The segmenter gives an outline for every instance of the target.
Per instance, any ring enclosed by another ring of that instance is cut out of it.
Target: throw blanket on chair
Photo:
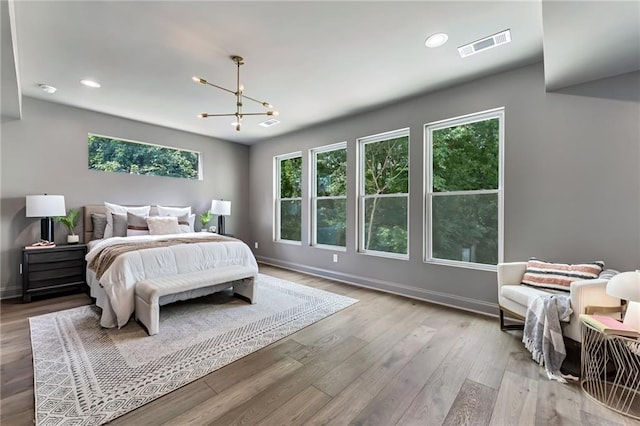
[[[537,297],[530,302],[526,315],[523,337],[523,342],[526,348],[532,353],[532,357],[535,361],[544,366],[549,379],[556,380],[566,384],[565,377],[572,378],[572,376],[565,376],[560,373],[560,368],[565,358],[566,353],[560,321],[569,318],[572,312],[569,296],[565,295],[551,294]]]

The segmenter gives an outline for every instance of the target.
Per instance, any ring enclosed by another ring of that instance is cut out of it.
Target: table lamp
[[[41,217],[41,239],[53,242],[54,240],[54,229],[52,217],[59,216],[65,216],[66,212],[64,196],[60,195],[30,195],[26,196],[26,217]]]
[[[606,289],[607,294],[622,299],[627,300],[627,307],[623,323],[628,326],[636,330],[640,330],[640,270],[619,273],[611,278],[607,284]]]
[[[226,201],[222,200],[212,200],[210,212],[211,211],[213,214],[218,215],[218,233],[222,235],[225,234],[225,227],[224,216],[230,215],[231,209],[231,201]]]

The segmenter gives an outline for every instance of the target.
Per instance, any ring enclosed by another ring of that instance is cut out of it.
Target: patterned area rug
[[[163,306],[160,310],[160,333],[149,337],[142,327],[133,320],[121,329],[102,329],[99,324],[99,309],[94,306],[85,306],[30,318],[34,368],[36,419],[37,425],[84,424],[104,424],[145,404],[357,302],[357,300],[264,275],[259,273],[257,304],[251,305],[234,297],[229,290],[197,299]]]

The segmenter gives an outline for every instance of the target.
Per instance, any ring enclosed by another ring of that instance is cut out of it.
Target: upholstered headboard
[[[84,236],[83,242],[86,243],[94,239],[93,236],[93,224],[91,218],[91,213],[106,214],[106,209],[103,203],[98,205],[87,205],[83,207],[83,222]],[[150,210],[149,215],[152,216],[158,215],[158,211],[157,206],[151,206]]]

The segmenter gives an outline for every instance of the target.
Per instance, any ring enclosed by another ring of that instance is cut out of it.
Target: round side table
[[[581,388],[592,399],[619,413],[640,420],[640,340],[621,336],[603,333],[582,320]]]

